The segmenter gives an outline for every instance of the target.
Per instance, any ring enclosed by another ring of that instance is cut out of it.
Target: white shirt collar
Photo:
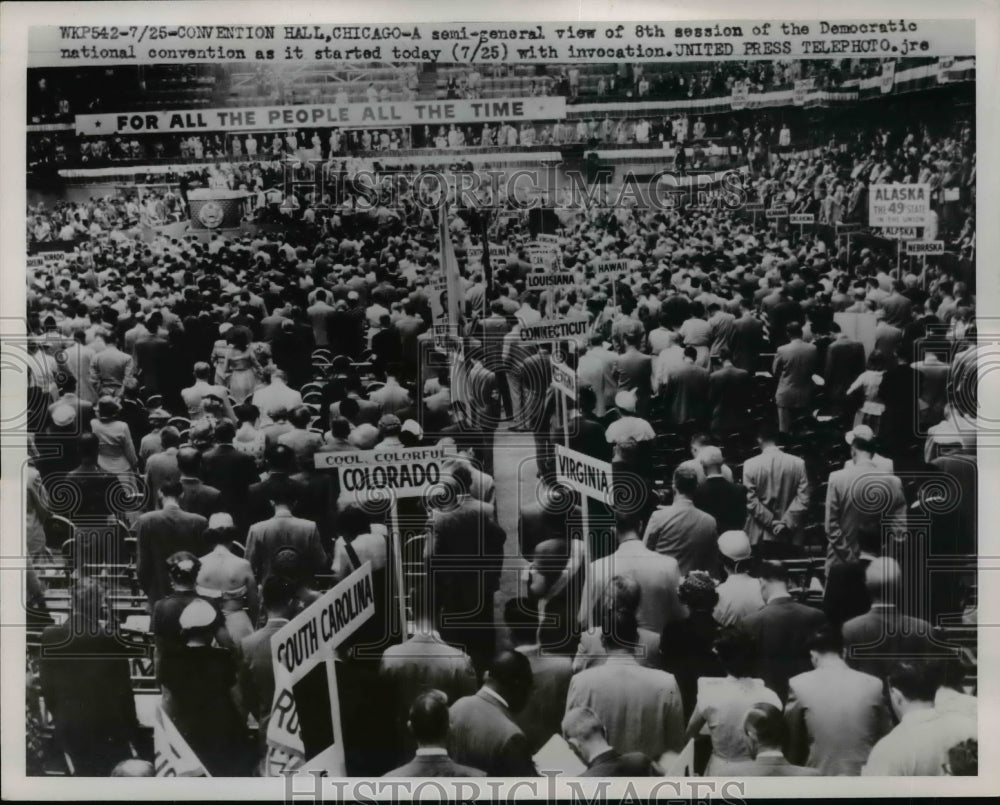
[[[494,699],[501,704],[507,709],[509,710],[509,705],[507,701],[501,696],[493,690],[486,686],[482,686],[481,691]]]
[[[421,748],[417,748],[415,752],[416,756],[443,756],[447,757],[448,755],[447,749],[443,747],[423,747]]]

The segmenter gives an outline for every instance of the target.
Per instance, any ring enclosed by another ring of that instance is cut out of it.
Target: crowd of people
[[[527,287],[533,234],[525,217],[495,232],[511,256],[485,265],[467,211],[453,208],[449,224],[461,277],[461,321],[442,330],[440,228],[433,214],[407,205],[389,215],[328,211],[306,196],[284,224],[254,232],[140,239],[138,202],[110,199],[29,209],[29,247],[57,239],[78,244],[64,259],[29,271],[27,551],[38,569],[65,561],[72,585],[68,611],[53,606],[40,575],[29,573],[29,612],[41,633],[36,675],[56,745],[75,775],[149,773],[124,645],[134,645],[108,594],[119,570],[130,578],[148,616],[156,685],[164,711],[212,776],[267,774],[274,681],[269,638],[327,588],[370,561],[379,592],[374,619],[337,652],[347,770],[353,775],[525,776],[547,770],[535,756],[557,735],[568,743],[588,777],[663,775],[690,740],[705,748],[704,775],[975,775],[977,727],[974,652],[939,623],[974,623],[976,534],[975,339],[975,288],[959,262],[933,258],[921,275],[898,269],[895,246],[875,238],[855,246],[728,209],[586,210],[561,222],[557,265],[576,277],[572,290],[540,293]],[[929,181],[934,188],[935,234],[968,261],[974,259],[975,146],[967,123],[926,130],[880,124],[840,147],[792,161],[775,154],[750,164],[752,193],[767,204],[778,198],[828,224],[855,220],[871,181]],[[446,494],[402,503],[404,579],[395,578],[388,512],[346,497],[333,474],[315,468],[318,453],[447,446]],[[588,334],[560,356],[577,376],[578,392],[563,405],[551,381],[551,344],[521,341],[522,327],[585,317]],[[583,517],[581,503],[559,480],[554,445],[561,444],[612,467],[613,489]],[[499,479],[505,462],[525,452],[536,460],[538,483],[531,501]],[[968,571],[951,574],[922,573],[923,551],[971,558]],[[29,768],[45,769],[44,723],[29,736]],[[628,259],[629,270],[614,280],[596,276],[597,262]],[[65,521],[115,524],[111,532],[65,531]],[[410,630],[393,627],[397,595],[406,596]],[[940,489],[963,492],[943,506]]]

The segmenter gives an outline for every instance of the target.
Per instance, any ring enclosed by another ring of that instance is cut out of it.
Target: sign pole
[[[584,554],[584,566],[589,576],[590,571],[590,558],[591,554],[590,547],[589,516],[589,497],[585,494],[581,494],[581,509],[583,538]],[[588,605],[586,616],[586,625],[589,632],[593,629],[593,607]]]
[[[397,593],[400,621],[400,628],[404,641],[409,637],[406,609],[406,600],[405,581],[403,573],[402,554],[402,537],[398,521],[398,502],[394,495],[390,509],[390,518],[391,540],[393,551],[394,574],[398,583]]]

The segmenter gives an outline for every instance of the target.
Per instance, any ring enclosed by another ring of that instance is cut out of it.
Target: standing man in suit
[[[580,777],[629,777],[662,776],[662,772],[647,756],[640,752],[621,754],[608,742],[605,727],[598,715],[591,709],[584,707],[569,709],[562,721],[561,729],[564,737],[574,752],[587,767]]]
[[[775,397],[775,401],[778,411],[779,428],[783,434],[790,432],[796,418],[808,409],[812,399],[813,387],[812,375],[817,371],[817,347],[813,344],[805,342],[802,338],[802,323],[793,320],[785,327],[789,342],[778,348],[775,355],[772,371],[778,382]]]
[[[641,325],[627,328],[623,334],[624,351],[615,358],[614,375],[617,385],[617,392],[630,391],[635,393],[637,401],[636,410],[640,416],[645,416],[648,412],[651,393],[652,358],[638,350],[644,336],[644,331]]]
[[[876,677],[851,669],[843,659],[844,643],[839,628],[827,626],[821,629],[808,638],[805,645],[814,669],[790,678],[785,717],[789,732],[788,754],[792,761],[814,768],[824,776],[858,776],[875,743],[891,728],[891,717],[884,698],[882,682]]]
[[[143,514],[136,523],[137,557],[137,577],[140,585],[146,594],[151,608],[171,590],[166,560],[177,552],[188,551],[197,556],[205,553],[207,548],[203,536],[207,523],[207,518],[181,510],[180,497],[183,490],[180,480],[171,480],[161,485],[158,496],[159,509]]]
[[[744,721],[744,732],[749,746],[755,757],[754,761],[732,764],[728,774],[741,777],[776,776],[817,776],[822,773],[813,768],[794,765],[787,760],[782,750],[787,738],[785,724],[780,710],[772,704],[760,703],[753,706],[746,715]]]
[[[161,394],[164,389],[164,381],[168,379],[164,375],[171,365],[170,355],[172,349],[167,339],[159,335],[162,324],[162,315],[157,311],[150,315],[145,323],[146,332],[136,340],[133,351],[134,370],[138,379],[148,394]]]
[[[90,365],[90,381],[98,397],[108,395],[120,399],[123,391],[125,379],[131,376],[133,371],[133,360],[131,356],[120,349],[120,339],[109,340],[106,347],[95,355]]]
[[[326,348],[329,344],[328,334],[329,316],[335,309],[327,303],[327,291],[321,287],[315,291],[315,302],[305,310],[311,324],[315,346],[319,348]]]
[[[828,540],[826,566],[828,571],[834,565],[856,563],[860,554],[859,535],[863,528],[873,529],[881,533],[884,526],[889,526],[893,531],[906,527],[906,504],[901,481],[894,475],[878,468],[873,459],[874,443],[852,431],[848,434],[852,461],[843,469],[830,473],[827,490],[825,523]],[[877,500],[885,499],[885,504],[877,511],[870,501],[872,495]]]
[[[764,424],[758,435],[758,443],[762,452],[744,462],[742,482],[747,491],[747,517],[745,529],[752,543],[761,555],[771,556],[788,553],[789,546],[800,546],[802,541],[802,523],[809,504],[810,490],[804,459],[783,452],[779,446],[780,435],[772,426]]]
[[[809,657],[804,646],[806,638],[826,623],[825,616],[820,610],[795,602],[788,593],[787,572],[783,566],[774,562],[763,562],[758,570],[764,607],[743,618],[743,629],[755,642],[758,677],[785,702],[788,694],[788,679],[810,669]]]
[[[842,410],[847,402],[847,391],[855,380],[865,369],[866,360],[864,346],[842,331],[839,325],[834,322],[831,326],[831,331],[836,336],[827,348],[824,373],[825,391],[828,400]]]
[[[493,613],[494,596],[499,587],[506,535],[495,519],[492,506],[470,497],[471,474],[467,465],[457,462],[443,479],[454,491],[454,502],[445,509],[433,508],[433,501],[429,501],[430,509],[426,555],[433,605],[440,618],[438,625],[444,641],[465,648],[480,671],[495,650],[495,633]]]
[[[905,658],[894,664],[887,680],[892,707],[899,720],[897,726],[874,746],[861,772],[862,776],[938,776],[944,774],[950,748],[963,741],[976,738],[978,734],[976,719],[961,713],[938,710],[934,705],[938,679],[929,662]]]
[[[202,475],[204,482],[220,490],[222,497],[223,510],[231,513],[236,521],[239,533],[245,533],[248,524],[246,515],[249,487],[258,480],[259,476],[255,460],[249,454],[238,451],[232,443],[235,436],[235,425],[229,420],[222,420],[216,427],[214,433],[216,445],[205,452],[202,457]]]
[[[764,344],[764,326],[762,321],[753,315],[753,302],[745,297],[740,297],[740,315],[733,323],[733,330],[731,338],[731,347],[735,366],[752,374],[757,371],[760,354]]]
[[[293,548],[298,554],[305,573],[309,576],[327,571],[331,563],[323,548],[317,527],[314,522],[293,516],[291,510],[294,501],[291,488],[277,485],[271,492],[271,501],[274,507],[274,517],[251,525],[247,537],[245,557],[250,563],[256,578],[260,584],[270,576],[276,556],[282,549]]]
[[[179,481],[181,476],[177,457],[179,450],[180,437],[177,429],[167,425],[159,434],[161,450],[149,456],[146,464],[144,481],[148,508],[155,506],[159,490],[167,481]]]
[[[180,447],[177,453],[177,462],[182,490],[179,500],[181,508],[185,511],[197,514],[207,519],[213,514],[222,510],[221,493],[218,489],[203,483],[199,476],[201,464],[201,454],[196,448],[188,446]]]
[[[509,386],[507,382],[505,367],[502,358],[504,338],[511,329],[505,310],[504,302],[500,299],[494,299],[490,304],[490,315],[482,320],[480,324],[482,339],[483,364],[496,375],[496,381],[503,409],[507,416],[513,416],[513,412]]]
[[[576,674],[571,681],[566,702],[567,711],[582,707],[593,710],[606,727],[608,743],[621,753],[641,752],[658,762],[665,752],[678,752],[684,747],[685,727],[681,697],[675,678],[667,672],[640,666],[634,654],[638,641],[638,628],[634,613],[619,610],[609,614],[609,620],[604,626],[602,641],[608,657],[607,662]]]
[[[698,355],[696,347],[688,346],[684,348],[684,356],[681,362],[669,368],[665,384],[660,390],[660,394],[664,401],[669,422],[677,426],[692,422],[701,428],[707,419],[709,410],[709,371],[696,363]]]
[[[254,717],[258,723],[258,745],[259,759],[263,760],[266,753],[266,736],[273,703],[275,686],[271,645],[271,637],[294,617],[297,602],[294,585],[285,578],[276,575],[267,579],[262,586],[261,595],[262,605],[266,615],[266,621],[264,625],[237,643],[238,678],[244,706]]]
[[[409,707],[423,691],[436,690],[445,694],[447,702],[454,702],[465,696],[474,694],[478,685],[478,679],[470,657],[461,649],[444,642],[434,626],[427,601],[419,594],[414,597],[416,621],[414,635],[400,644],[389,646],[384,652],[380,661],[379,674],[388,692],[393,696],[397,722],[394,726],[400,733],[406,752],[417,748],[404,734]]]
[[[463,697],[450,707],[451,730],[448,739],[449,753],[457,762],[483,769],[489,777],[534,777],[538,774],[531,756],[526,736],[513,720],[512,714],[519,712],[526,702],[532,683],[532,674],[529,661],[523,654],[513,651],[502,651],[494,657],[486,673],[482,687],[476,694]]]
[[[70,617],[66,623],[46,627],[41,635],[40,681],[45,703],[53,718],[57,745],[70,758],[75,776],[106,777],[118,762],[132,755],[131,744],[137,744],[139,729],[129,671],[128,645],[110,624],[98,619],[106,604],[103,592],[95,581],[87,579],[78,582],[73,591]],[[142,648],[135,647],[135,656],[141,656]]]
[[[899,564],[892,558],[882,557],[871,560],[865,571],[865,581],[872,603],[868,612],[846,621],[842,627],[848,665],[860,671],[885,679],[895,658],[929,656],[946,650],[942,647],[935,650],[932,628],[926,621],[905,615],[898,610],[897,605],[901,591],[902,575]]]
[[[532,754],[536,753],[557,732],[564,712],[567,692],[573,672],[573,659],[567,655],[547,651],[539,642],[539,614],[531,602],[524,598],[510,598],[504,606],[504,621],[509,630],[514,649],[528,658],[532,673],[532,685],[526,704],[513,718],[525,734]]]
[[[711,412],[710,431],[717,436],[739,432],[746,426],[752,390],[752,376],[750,372],[735,365],[730,347],[724,346],[719,349],[718,356],[721,367],[709,375],[709,405]]]
[[[537,545],[546,540],[568,538],[575,526],[582,526],[582,509],[574,504],[567,512],[561,489],[556,486],[554,473],[541,473],[538,479],[537,492],[534,496],[535,500],[530,500],[520,508],[518,523],[518,546],[520,554],[529,561]]]
[[[643,540],[647,548],[675,559],[682,577],[692,570],[702,570],[715,574],[718,568],[717,537],[717,526],[714,518],[694,506],[693,499],[698,486],[697,476],[694,471],[688,468],[681,467],[674,471],[673,480],[674,500],[672,505],[658,508],[650,515]]]
[[[419,694],[409,707],[406,726],[417,747],[413,760],[387,773],[382,777],[484,777],[486,773],[478,769],[456,763],[449,755],[447,747],[449,739],[450,715],[447,696],[441,690],[429,689]]]
[[[681,577],[678,561],[672,556],[662,554],[652,550],[643,543],[638,530],[641,525],[640,517],[631,513],[617,513],[616,520],[617,551],[592,562],[587,572],[579,617],[582,626],[589,626],[594,609],[604,598],[607,585],[615,576],[629,575],[637,582],[641,594],[636,615],[638,627],[660,634],[666,624],[681,620],[684,616],[684,609],[677,596]]]
[[[595,332],[590,335],[587,350],[578,358],[577,373],[580,386],[592,388],[596,400],[594,411],[598,418],[604,417],[614,406],[614,398],[617,391],[617,385],[614,373],[616,355],[604,346],[603,334]]]
[[[698,486],[693,499],[696,507],[714,517],[719,532],[742,529],[745,523],[747,510],[745,489],[740,485],[725,477],[722,472],[724,464],[722,451],[718,446],[708,445],[699,450],[697,459],[702,465],[705,477]]]

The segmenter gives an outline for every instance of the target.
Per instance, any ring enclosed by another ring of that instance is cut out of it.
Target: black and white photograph
[[[996,198],[997,9],[883,3],[823,9],[794,5],[618,9],[422,6],[300,3],[4,3],[2,287],[3,758],[5,798],[275,798],[280,800],[580,798],[619,801],[821,795],[997,793],[989,668],[997,659],[989,594],[996,481],[986,376],[997,362]],[[977,156],[987,159],[986,196],[979,196]]]

